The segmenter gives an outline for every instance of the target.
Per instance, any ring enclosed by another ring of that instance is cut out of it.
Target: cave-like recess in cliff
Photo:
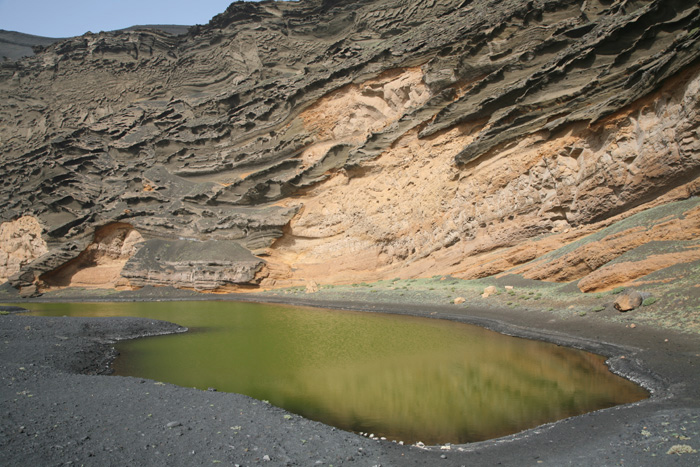
[[[166,320],[190,327],[189,333],[123,342],[116,346],[121,355],[113,364],[117,375],[142,377],[187,387],[241,393],[339,428],[405,442],[435,444],[472,442],[503,436],[545,423],[648,397],[645,390],[607,370],[603,357],[542,342],[509,337],[474,326],[426,318],[222,301],[200,301],[196,302],[55,304],[32,304],[31,308],[55,315],[92,316],[139,316]],[[293,423],[289,417],[280,417],[280,423]]]

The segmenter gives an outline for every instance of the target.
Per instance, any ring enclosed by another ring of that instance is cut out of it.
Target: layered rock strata
[[[41,287],[58,287],[73,286],[91,288],[113,288],[124,287],[128,285],[121,277],[122,270],[128,261],[140,247],[143,237],[128,223],[114,223],[97,230],[91,243],[74,259],[60,267],[41,276]]]
[[[644,209],[696,195],[699,169],[700,6],[682,1],[535,0],[531,1],[386,0],[338,1],[309,0],[298,2],[235,3],[209,23],[176,37],[160,30],[89,34],[50,45],[33,57],[0,65],[0,163],[3,173],[0,220],[9,222],[28,214],[40,220],[48,253],[23,265],[13,284],[25,287],[81,254],[102,226],[126,222],[145,239],[211,244],[211,251],[226,251],[228,266],[171,258],[177,247],[157,256],[167,274],[145,274],[143,266],[127,266],[119,275],[134,284],[171,284],[210,291],[245,282],[267,286],[364,280],[452,273],[461,277],[479,277],[506,271]],[[543,280],[564,280],[559,273],[538,275]],[[181,270],[196,271],[189,281],[177,272]]]
[[[126,264],[121,274],[135,287],[152,286],[166,284],[179,288],[213,292],[227,292],[242,286],[256,286],[266,275],[264,262],[251,254],[249,250],[233,242],[226,243],[213,241],[197,242],[178,240],[163,240],[153,239],[145,242],[138,251]]]

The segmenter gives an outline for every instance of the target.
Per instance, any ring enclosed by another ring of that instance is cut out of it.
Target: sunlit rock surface
[[[6,282],[10,276],[16,274],[27,264],[46,253],[48,251],[46,243],[42,237],[42,228],[38,221],[33,217],[29,216],[24,216],[12,221],[0,224],[0,282]]]
[[[133,255],[110,259],[113,274],[101,286],[175,285],[202,291],[247,285],[278,286],[452,274],[464,278],[482,277],[519,268],[527,277],[561,281],[579,280],[582,291],[605,290],[670,264],[698,259],[696,245],[665,250],[624,276],[610,262],[629,250],[656,241],[685,241],[697,229],[696,214],[682,218],[674,234],[625,235],[623,240],[602,239],[555,261],[545,255],[637,213],[697,195],[699,172],[700,6],[689,1],[513,1],[411,0],[337,1],[303,0],[299,2],[234,3],[221,15],[179,37],[157,30],[88,34],[49,45],[32,57],[0,65],[0,164],[2,172],[0,221],[9,223],[28,215],[38,220],[47,251],[19,261],[19,270],[4,274],[18,288],[84,284],[82,269],[100,266],[83,260],[104,226],[126,224],[143,240],[220,244],[210,250],[231,253],[214,266],[189,258],[181,264],[168,248],[157,260],[164,273],[155,274],[133,264],[143,243],[134,244]],[[193,267],[192,279],[170,272]]]

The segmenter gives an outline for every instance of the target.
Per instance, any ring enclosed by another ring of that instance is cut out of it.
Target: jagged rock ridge
[[[0,66],[0,119],[3,221],[32,215],[43,227],[47,252],[6,273],[16,287],[41,287],[54,270],[78,257],[95,239],[96,232],[115,223],[127,224],[146,240],[237,243],[265,261],[263,277],[255,260],[245,274],[195,274],[197,280],[177,286],[211,290],[252,282],[268,286],[298,283],[308,279],[334,282],[449,273],[462,277],[479,277],[509,270],[641,210],[697,194],[700,6],[685,1],[516,1],[394,0],[322,2],[311,1],[235,3],[209,23],[176,37],[159,30],[89,34],[50,45],[34,57]],[[240,255],[220,259],[239,271]]]

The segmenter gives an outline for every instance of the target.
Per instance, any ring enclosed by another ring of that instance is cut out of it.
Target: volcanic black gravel
[[[417,447],[370,439],[303,418],[247,396],[185,388],[141,378],[108,376],[115,340],[187,331],[176,324],[140,318],[54,318],[23,315],[15,310],[0,317],[0,465],[13,466],[42,465],[293,465],[426,466],[493,465],[700,465],[700,441],[700,347],[697,336],[647,329],[627,329],[623,326],[600,322],[584,325],[565,320],[554,320],[548,315],[523,315],[514,310],[493,311],[456,315],[447,307],[377,307],[358,303],[314,303],[330,307],[413,314],[471,322],[514,335],[547,340],[606,354],[615,370],[647,386],[653,393],[651,399],[571,418],[501,439],[459,446]]]

